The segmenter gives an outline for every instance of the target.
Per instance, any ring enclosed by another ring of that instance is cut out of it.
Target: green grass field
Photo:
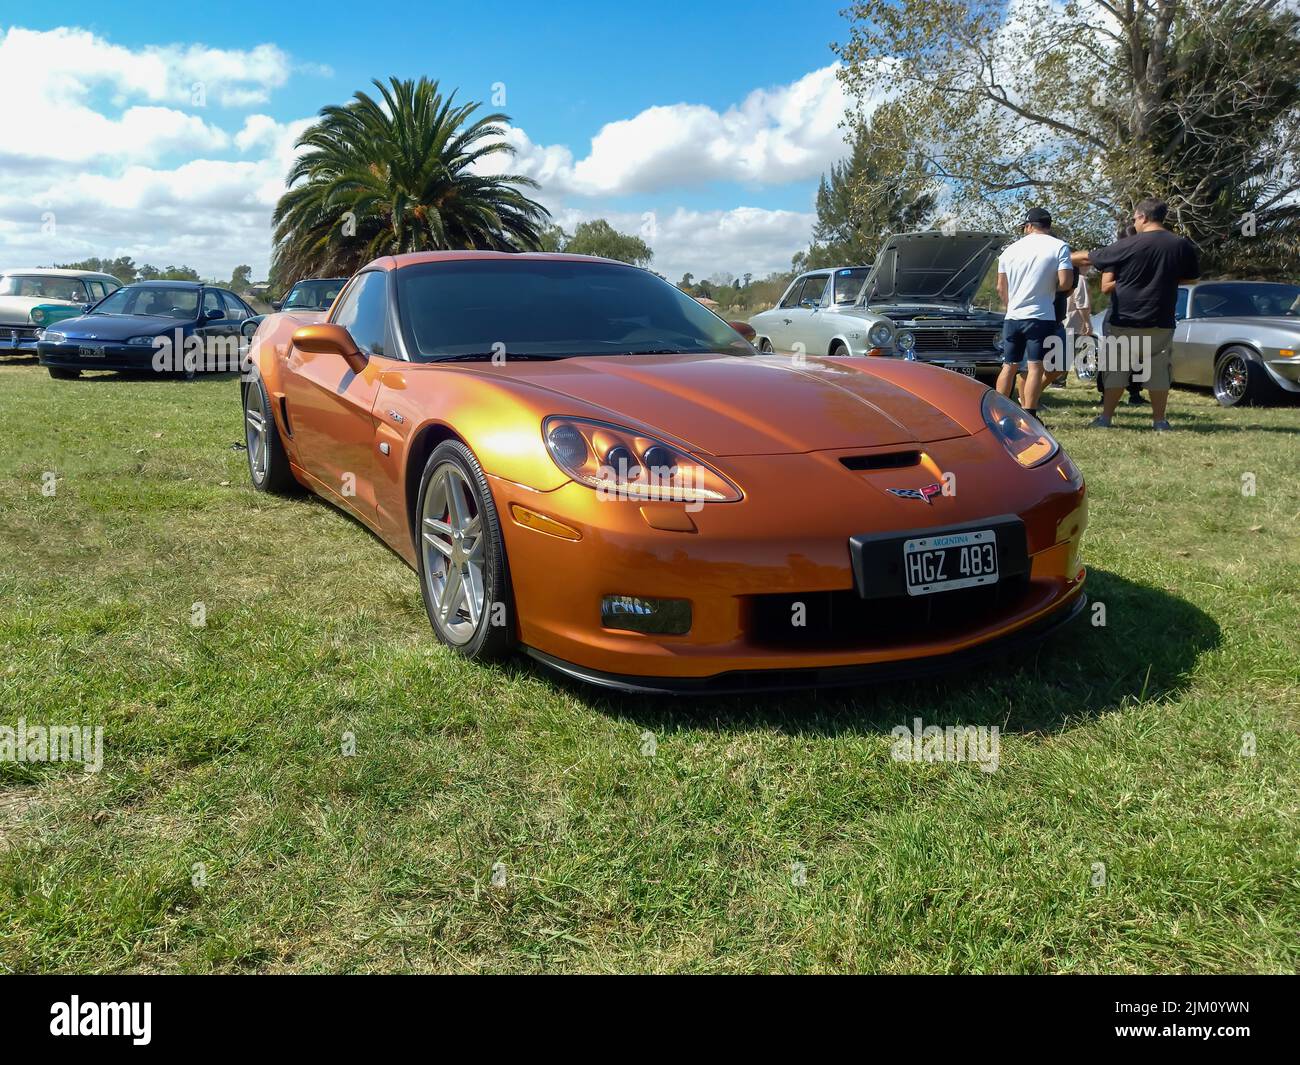
[[[0,762],[0,971],[645,971],[1142,972],[1294,971],[1300,961],[1300,737],[1297,732],[1300,685],[1300,407],[1223,411],[1205,394],[1174,394],[1175,434],[1151,435],[1147,414],[1122,407],[1113,433],[1085,433],[1095,394],[1078,384],[1053,394],[1045,415],[1090,482],[1089,594],[1107,607],[1104,628],[1083,621],[1019,660],[905,685],[789,696],[690,700],[617,698],[562,682],[522,660],[505,668],[468,665],[436,645],[413,573],[363,528],[317,500],[260,497],[248,487],[237,384],[93,378],[57,383],[32,364],[0,363],[0,722],[103,725],[103,772],[62,765]],[[893,762],[890,729],[919,715],[926,723],[1000,726],[1001,768]],[[194,603],[206,608],[206,627],[190,625]]]

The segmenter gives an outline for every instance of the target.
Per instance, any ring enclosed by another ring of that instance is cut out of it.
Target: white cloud
[[[701,211],[678,208],[672,211],[635,213],[568,208],[556,211],[556,221],[570,233],[581,221],[605,217],[617,230],[641,236],[655,253],[651,268],[675,282],[687,271],[700,278],[724,271],[740,276],[748,272],[759,278],[790,268],[791,255],[807,246],[815,217],[814,213],[743,206],[725,210]]]
[[[588,155],[576,161],[569,147],[536,145],[521,128],[510,130],[509,139],[517,150],[511,169],[542,182],[551,193],[591,196],[627,195],[715,182],[739,182],[760,187],[816,177],[845,154],[844,131],[840,126],[848,104],[833,64],[782,87],[754,90],[739,104],[720,112],[703,105],[682,103],[648,108],[631,118],[607,124],[593,137]],[[507,165],[499,157],[488,164],[499,170]]]
[[[295,71],[330,72],[297,64],[273,44],[230,52],[198,46],[124,48],[81,28],[38,31],[0,29],[0,98],[11,103],[0,111],[0,241],[8,266],[131,254],[137,263],[190,264],[207,276],[226,277],[236,264],[247,262],[263,277],[269,264],[271,215],[296,152],[293,144],[312,119],[283,122],[256,108]],[[718,182],[758,188],[814,178],[842,156],[843,96],[832,65],[781,87],[756,90],[725,111],[687,102],[652,108],[599,129],[582,159],[566,144],[536,145],[520,127],[506,133],[518,153],[513,161],[497,155],[487,165],[526,174],[541,182],[540,198],[569,232],[582,220],[603,216],[622,231],[642,233],[655,252],[653,267],[674,280],[688,271],[702,277],[721,271],[759,276],[788,268],[791,255],[808,242],[814,216],[806,211],[743,206],[716,210],[671,209],[654,214],[634,209],[636,200],[654,192],[657,204],[677,189]]]

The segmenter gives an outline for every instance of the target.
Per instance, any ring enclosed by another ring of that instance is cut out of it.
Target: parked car
[[[762,351],[816,355],[875,355],[914,359],[967,374],[996,376],[1000,366],[1002,314],[973,306],[974,297],[1006,238],[1000,234],[978,232],[897,234],[887,241],[872,267],[852,266],[806,272],[795,279],[774,308],[750,318]]]
[[[273,301],[272,305],[277,311],[284,310],[327,311],[347,282],[348,278],[318,278],[301,280],[295,283],[283,301]]]
[[[1179,287],[1173,348],[1173,384],[1211,388],[1220,404],[1227,407],[1250,403],[1261,403],[1300,393],[1300,284],[1251,281],[1202,281]],[[1104,334],[1107,314],[1104,310],[1093,316],[1094,333]]]
[[[347,282],[348,278],[325,278],[321,279],[306,279],[296,282],[284,300],[271,301],[272,308],[277,312],[282,311],[292,313],[303,321],[305,315],[316,313],[322,315],[328,311],[337,296]],[[266,315],[257,315],[244,323],[242,329],[245,337],[252,337]]]
[[[0,353],[14,352],[32,355],[37,353],[37,334],[45,327],[65,318],[78,316],[107,295],[121,287],[121,283],[111,275],[99,272],[48,268],[6,270],[0,276]]]
[[[84,370],[144,370],[183,374],[188,377],[202,370],[238,370],[242,322],[255,315],[253,309],[234,293],[221,288],[188,281],[147,281],[124,286],[104,299],[87,314],[61,322],[43,331],[37,345],[40,361],[54,378],[75,378]]]
[[[267,317],[258,332],[242,389],[250,479],[260,492],[304,486],[363,522],[417,571],[431,627],[444,644],[469,657],[498,658],[519,649],[571,677],[631,691],[731,691],[830,684],[930,670],[1034,639],[1078,614],[1085,604],[1079,548],[1087,511],[1083,477],[1048,432],[1010,400],[959,375],[909,360],[810,357],[803,363],[760,354],[731,326],[660,277],[626,264],[583,256],[452,251],[382,257],[354,276],[323,321],[302,327],[289,313]]]

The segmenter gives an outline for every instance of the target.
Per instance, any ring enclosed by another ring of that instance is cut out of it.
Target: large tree
[[[359,90],[346,105],[323,108],[318,122],[302,133],[297,145],[305,149],[289,171],[288,186],[274,213],[274,276],[281,278],[348,274],[379,255],[438,249],[524,250],[537,248],[549,213],[521,190],[536,188],[536,182],[521,176],[488,172],[487,160],[498,153],[513,154],[513,148],[501,139],[508,117],[496,112],[475,117],[480,104],[455,104],[454,94],[443,97],[436,82],[392,79],[386,85],[376,80],[379,100]]]
[[[872,264],[884,239],[890,234],[923,228],[933,219],[936,203],[932,181],[922,170],[908,167],[904,148],[875,136],[871,123],[856,133],[850,155],[835,165],[821,178],[816,201],[817,220],[810,249],[798,258],[798,269],[813,269],[827,266]],[[887,126],[893,107],[887,103],[878,110],[875,121]]]
[[[907,169],[942,182],[965,223],[1006,226],[1028,200],[1048,206],[1078,242],[1108,240],[1141,197],[1155,194],[1170,202],[1173,224],[1201,245],[1209,268],[1269,274],[1296,270],[1300,256],[1300,69],[1294,61],[1300,41],[1300,18],[1290,0],[1065,0],[856,0],[849,40],[838,49],[845,63],[841,76],[857,103],[851,122],[883,144],[907,145]],[[883,99],[896,105],[884,116],[872,113]]]

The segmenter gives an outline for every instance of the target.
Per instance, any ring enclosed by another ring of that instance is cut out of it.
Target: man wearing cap
[[[1024,410],[1036,417],[1044,382],[1043,361],[1045,345],[1058,329],[1055,306],[1058,293],[1070,291],[1074,277],[1069,246],[1050,234],[1051,215],[1041,208],[1030,208],[1022,223],[1023,236],[1004,250],[999,258],[997,288],[1006,308],[1003,327],[1002,366],[997,385],[998,391],[1005,396],[1012,396],[1019,365],[1023,359],[1027,363],[1023,399]]]

